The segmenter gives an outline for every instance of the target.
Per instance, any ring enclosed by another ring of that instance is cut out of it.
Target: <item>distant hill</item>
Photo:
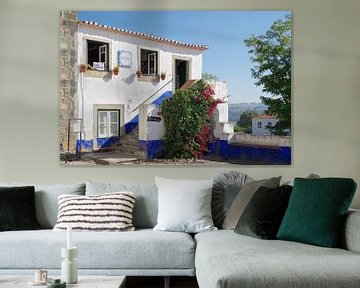
[[[257,103],[251,102],[253,103],[242,103],[228,104],[229,110],[229,122],[231,122],[236,123],[239,119],[240,115],[245,111],[249,109],[250,110],[254,109],[260,114],[264,113],[264,112],[267,108],[267,106],[262,103]]]

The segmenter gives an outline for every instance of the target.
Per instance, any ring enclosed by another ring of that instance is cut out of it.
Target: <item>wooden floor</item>
[[[137,287],[146,288],[163,288],[164,286],[164,277],[134,277],[128,276],[126,282],[126,288],[133,288]],[[198,288],[197,282],[195,277],[171,277],[170,280],[170,287],[173,288]]]

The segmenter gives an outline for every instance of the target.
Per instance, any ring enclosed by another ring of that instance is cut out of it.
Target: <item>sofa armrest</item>
[[[349,210],[349,211],[346,217],[344,225],[343,240],[343,248],[347,249],[347,250],[355,252],[360,253],[360,210]]]

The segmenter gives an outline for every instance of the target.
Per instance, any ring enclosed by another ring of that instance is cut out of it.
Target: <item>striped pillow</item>
[[[135,202],[135,197],[133,192],[117,192],[113,193],[107,193],[99,195],[88,196],[68,195],[64,194],[59,196],[58,201],[58,206],[59,210],[57,222],[54,228],[55,231],[66,230],[68,225],[72,226],[73,231],[133,231],[134,227],[132,221],[132,213]]]

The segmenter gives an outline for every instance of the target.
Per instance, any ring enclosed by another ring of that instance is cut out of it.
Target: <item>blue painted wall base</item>
[[[108,148],[115,144],[119,142],[120,138],[121,137],[111,137],[109,138],[96,138],[95,140],[97,145],[96,146],[96,147],[101,149],[106,148]],[[92,151],[94,148],[94,139],[89,139],[91,140],[81,140],[81,144],[79,139],[76,142],[76,152],[79,152],[81,147],[81,151],[82,150]]]
[[[139,140],[139,144],[140,150],[146,151],[147,159],[150,160],[161,157],[163,154],[165,150],[165,142],[162,140],[153,140],[149,141]]]
[[[219,140],[211,144],[209,154],[217,155],[221,157],[224,161],[229,160],[234,160],[246,162],[250,164],[279,165],[291,165],[291,147],[283,147],[285,146],[273,147],[261,146],[249,145],[231,144],[226,140]]]

